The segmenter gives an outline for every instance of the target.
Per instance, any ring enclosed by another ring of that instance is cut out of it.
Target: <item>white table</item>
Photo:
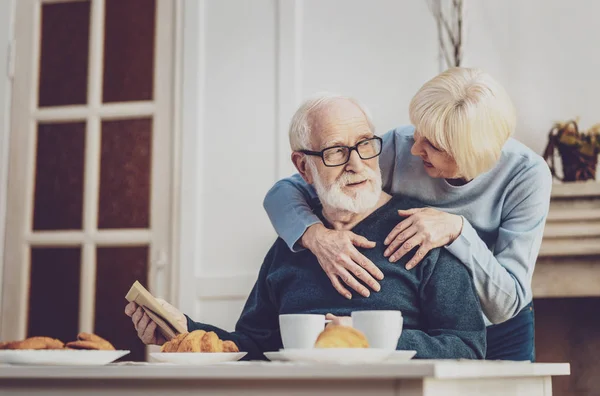
[[[137,395],[141,396],[166,395],[170,396],[187,395],[287,395],[292,396],[324,394],[334,396],[369,395],[438,396],[503,395],[548,396],[552,394],[551,376],[570,375],[569,363],[535,363],[476,361],[414,361],[409,362],[361,365],[331,365],[272,362],[240,362],[209,366],[179,366],[164,364],[131,365],[119,364],[100,367],[44,367],[0,366],[0,394],[23,395],[37,394],[66,396],[75,395]]]

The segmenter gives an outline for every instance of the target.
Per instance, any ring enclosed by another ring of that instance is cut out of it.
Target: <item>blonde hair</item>
[[[490,169],[495,165],[501,154],[502,148],[514,131],[516,122],[516,116],[513,103],[503,87],[490,76],[481,70],[469,68],[451,68],[425,83],[412,99],[409,108],[410,119],[419,134],[429,140],[433,145],[449,154],[457,164],[460,175],[469,180]]]
[[[312,129],[312,122],[311,118],[313,114],[326,107],[337,100],[347,100],[356,105],[363,113],[372,132],[375,133],[375,128],[369,112],[367,108],[363,106],[360,102],[353,98],[344,96],[338,94],[326,92],[322,92],[314,95],[303,102],[293,116],[289,128],[289,140],[292,151],[297,151],[305,149],[313,150],[310,146],[310,140]]]

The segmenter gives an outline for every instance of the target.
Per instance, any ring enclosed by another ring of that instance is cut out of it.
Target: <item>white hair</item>
[[[357,100],[353,98],[333,93],[323,92],[315,95],[302,103],[292,118],[289,129],[289,139],[292,151],[296,151],[304,149],[312,150],[310,142],[312,130],[312,123],[311,116],[316,112],[328,106],[332,103],[338,100],[346,100],[356,105],[363,113],[372,132],[375,133],[375,129],[368,109]]]
[[[500,157],[502,148],[515,129],[516,115],[512,101],[502,86],[489,75],[481,70],[468,68],[451,68],[430,80],[414,95],[409,107],[410,120],[420,135],[426,138],[435,146],[448,153],[457,164],[460,175],[470,180],[493,167]]]
[[[328,185],[323,181],[313,160],[307,163],[313,175],[314,186],[318,196],[323,205],[336,210],[340,210],[355,213],[362,213],[374,207],[378,202],[382,192],[382,179],[381,172],[377,171],[365,166],[360,174],[347,172],[344,172],[339,178]],[[348,184],[359,181],[367,179],[371,185],[371,189],[361,189],[352,196],[345,193],[342,189]]]

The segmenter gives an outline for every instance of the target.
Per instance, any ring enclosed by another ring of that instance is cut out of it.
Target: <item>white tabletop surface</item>
[[[339,379],[350,378],[355,379],[382,378],[395,379],[427,377],[441,379],[464,378],[517,377],[570,375],[570,365],[566,363],[546,363],[436,360],[414,360],[409,362],[354,365],[307,364],[284,362],[239,362],[205,366],[184,366],[168,364],[146,363],[120,363],[103,366],[18,366],[0,365],[0,379],[72,379],[231,379]]]

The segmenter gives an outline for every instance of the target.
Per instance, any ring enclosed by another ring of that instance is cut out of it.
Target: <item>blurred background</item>
[[[379,135],[408,121],[408,102],[421,85],[448,66],[442,53],[434,0],[0,0],[0,256],[2,260],[0,334],[2,341],[40,334],[71,340],[78,331],[94,331],[121,348],[133,350],[132,358],[144,360],[145,351],[123,311],[126,291],[136,279],[198,320],[232,329],[275,234],[262,207],[263,196],[277,179],[293,174],[286,131],[291,116],[303,98],[324,89],[356,97],[371,109]],[[556,0],[466,0],[462,11],[461,66],[483,68],[503,84],[517,105],[518,125],[515,137],[542,155],[548,142],[548,135],[555,122],[579,118],[580,131],[600,122],[600,64],[598,19],[600,2],[593,0],[560,1]],[[571,361],[573,375],[554,379],[555,395],[593,395],[600,386],[600,340],[598,336],[600,283],[600,189],[592,176],[587,182],[556,183],[543,248],[533,277],[536,315],[536,349],[539,361]],[[442,10],[452,10],[452,2],[441,0]]]

